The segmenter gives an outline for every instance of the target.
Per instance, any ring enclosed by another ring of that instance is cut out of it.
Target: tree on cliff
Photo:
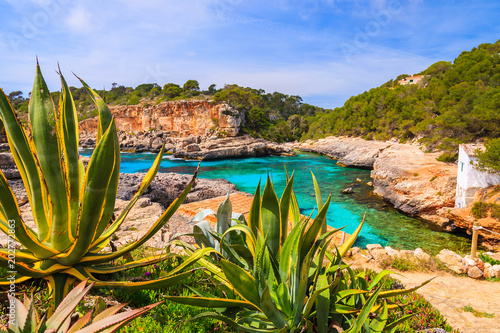
[[[184,83],[183,88],[184,92],[188,92],[195,93],[200,91],[200,89],[199,84],[197,80],[189,80]]]
[[[485,147],[486,147],[485,151],[478,150],[476,153],[478,160],[479,167],[484,170],[493,171],[500,174],[500,138],[495,138],[497,139],[492,139],[486,142]]]
[[[172,83],[168,83],[163,86],[162,92],[166,97],[170,98],[174,98],[180,96],[182,92],[182,90],[180,86],[176,84]]]

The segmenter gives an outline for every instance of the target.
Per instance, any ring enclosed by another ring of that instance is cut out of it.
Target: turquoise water
[[[332,196],[332,203],[328,212],[328,224],[333,227],[345,227],[346,233],[352,233],[360,223],[366,212],[365,224],[356,244],[360,246],[376,243],[407,249],[414,249],[418,247],[433,253],[439,252],[443,247],[455,250],[461,250],[469,248],[470,241],[466,238],[452,234],[440,232],[433,226],[418,219],[409,217],[393,208],[385,201],[372,193],[372,188],[365,184],[371,180],[369,170],[339,167],[335,161],[317,154],[299,152],[296,157],[285,157],[275,156],[254,158],[202,161],[199,174],[199,178],[223,178],[235,184],[239,190],[253,194],[259,181],[264,185],[267,175],[271,176],[279,197],[284,189],[286,177],[284,164],[290,172],[295,171],[294,188],[302,214],[310,214],[315,208],[315,198],[311,175],[311,171],[315,173],[325,201],[330,192]],[[121,173],[146,172],[152,164],[156,155],[148,153],[122,153]],[[192,174],[198,165],[198,161],[188,161],[165,156],[161,164],[160,172],[172,172]],[[354,183],[354,193],[349,195],[341,194],[341,190]],[[92,153],[87,150],[81,154],[88,156]],[[362,183],[356,183],[357,178],[361,179]]]

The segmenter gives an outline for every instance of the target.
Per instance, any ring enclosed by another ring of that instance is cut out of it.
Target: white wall
[[[459,152],[458,166],[457,179],[457,185],[455,207],[462,208],[468,206],[473,200],[477,190],[500,184],[500,175],[482,171],[475,167],[476,157],[467,155],[463,145],[459,145]]]

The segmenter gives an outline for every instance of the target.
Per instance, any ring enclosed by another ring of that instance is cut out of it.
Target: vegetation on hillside
[[[453,62],[439,61],[420,73],[425,76],[419,84],[407,85],[398,85],[397,80],[406,76],[405,74],[378,87],[348,99],[343,106],[330,111],[319,112],[311,119],[308,133],[302,137],[303,139],[323,137],[329,135],[339,135],[360,136],[366,139],[386,140],[394,138],[404,141],[416,138],[433,148],[448,150],[455,150],[458,144],[479,139],[499,137],[500,131],[500,40],[493,44],[482,44],[470,51],[463,51]]]

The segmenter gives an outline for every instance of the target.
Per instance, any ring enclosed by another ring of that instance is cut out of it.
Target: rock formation
[[[131,105],[111,106],[110,109],[115,119],[118,130],[133,133],[145,132],[155,130],[160,130],[174,137],[186,137],[190,135],[205,135],[215,131],[228,136],[236,136],[244,119],[243,114],[224,103],[216,103],[206,100],[194,100],[192,101],[176,101],[162,102],[156,105]],[[80,122],[80,133],[95,136],[97,129],[98,116],[84,120]]]

